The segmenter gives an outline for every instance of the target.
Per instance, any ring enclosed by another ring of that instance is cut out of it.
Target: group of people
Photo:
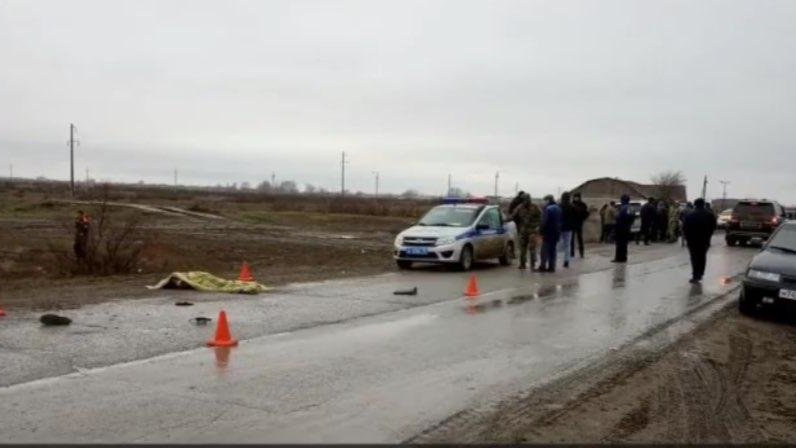
[[[579,256],[584,258],[583,227],[590,213],[587,205],[583,202],[579,193],[563,192],[558,203],[552,195],[547,195],[541,208],[536,206],[528,193],[519,192],[510,205],[508,214],[517,226],[520,261],[519,269],[527,269],[528,256],[530,252],[530,269],[539,272],[555,272],[558,252],[563,251],[564,256],[563,267],[568,268],[578,248]],[[716,228],[716,217],[706,202],[700,198],[682,208],[675,204],[649,197],[647,203],[640,209],[641,229],[636,236],[636,243],[643,239],[645,246],[654,241],[674,243],[682,235],[683,244],[688,246],[692,267],[692,277],[690,281],[696,283],[701,281],[705,270],[706,258],[712,235]],[[630,208],[630,196],[623,195],[618,206],[612,201],[600,209],[601,227],[600,242],[606,242],[613,238],[615,248],[614,263],[626,263],[628,259],[628,246],[633,236],[632,227],[636,217],[636,212]],[[540,263],[537,269],[537,239],[541,239]]]
[[[519,269],[527,269],[528,256],[530,252],[530,270],[541,272],[555,272],[558,252],[563,250],[564,256],[563,267],[568,268],[577,250],[581,258],[584,258],[583,226],[589,215],[588,207],[582,200],[579,192],[572,195],[568,192],[562,194],[558,203],[552,195],[545,196],[544,205],[541,209],[532,202],[530,194],[520,191],[510,205],[508,214],[517,226],[520,261]],[[541,239],[540,263],[537,268],[537,239]]]

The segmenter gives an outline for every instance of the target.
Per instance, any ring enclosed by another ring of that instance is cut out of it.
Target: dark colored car
[[[755,256],[750,263],[742,282],[742,288],[739,301],[739,307],[741,312],[748,314],[754,311],[760,306],[774,306],[796,310],[796,222],[789,221],[781,225],[778,229],[769,239],[760,253]]]
[[[733,209],[732,214],[727,224],[725,238],[727,245],[733,246],[739,243],[744,245],[753,239],[767,240],[780,224],[787,219],[784,208],[778,202],[765,200],[759,201],[748,200],[739,202]]]

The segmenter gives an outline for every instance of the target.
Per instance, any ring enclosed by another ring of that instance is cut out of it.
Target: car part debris
[[[45,314],[40,317],[40,322],[45,325],[50,326],[62,326],[71,324],[72,320],[66,317],[53,314]]]
[[[417,295],[418,289],[419,288],[415,287],[411,289],[401,290],[394,291],[394,295]]]
[[[207,317],[203,317],[199,316],[201,317],[196,317],[191,319],[191,323],[192,322],[197,325],[208,325],[206,324],[213,320],[212,319]]]
[[[194,304],[194,303],[186,301],[181,301],[183,302],[176,302],[175,305],[178,306],[193,306]]]

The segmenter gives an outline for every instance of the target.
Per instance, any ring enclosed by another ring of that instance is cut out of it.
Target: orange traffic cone
[[[207,345],[213,347],[230,347],[238,345],[238,340],[232,338],[229,329],[225,311],[221,310],[219,314],[219,318],[216,331],[215,338],[207,342]]]
[[[481,294],[478,289],[477,280],[475,275],[471,275],[471,276],[468,282],[466,290],[464,292],[465,296],[470,297],[475,297]]]
[[[237,280],[244,282],[254,282],[255,280],[251,273],[250,269],[248,264],[244,261],[240,272],[239,279]]]

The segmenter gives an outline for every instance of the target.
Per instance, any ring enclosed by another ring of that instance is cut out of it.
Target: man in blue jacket
[[[556,264],[556,257],[557,245],[561,234],[562,220],[562,210],[556,203],[552,195],[548,195],[544,198],[546,205],[543,210],[540,229],[543,241],[541,255],[541,262],[539,272],[555,272]]]
[[[630,199],[626,194],[621,197],[621,203],[619,211],[616,218],[615,235],[616,248],[615,252],[615,256],[612,262],[621,263],[627,263],[627,258],[628,245],[630,237],[632,225],[635,219],[635,215],[630,209],[629,205]]]

